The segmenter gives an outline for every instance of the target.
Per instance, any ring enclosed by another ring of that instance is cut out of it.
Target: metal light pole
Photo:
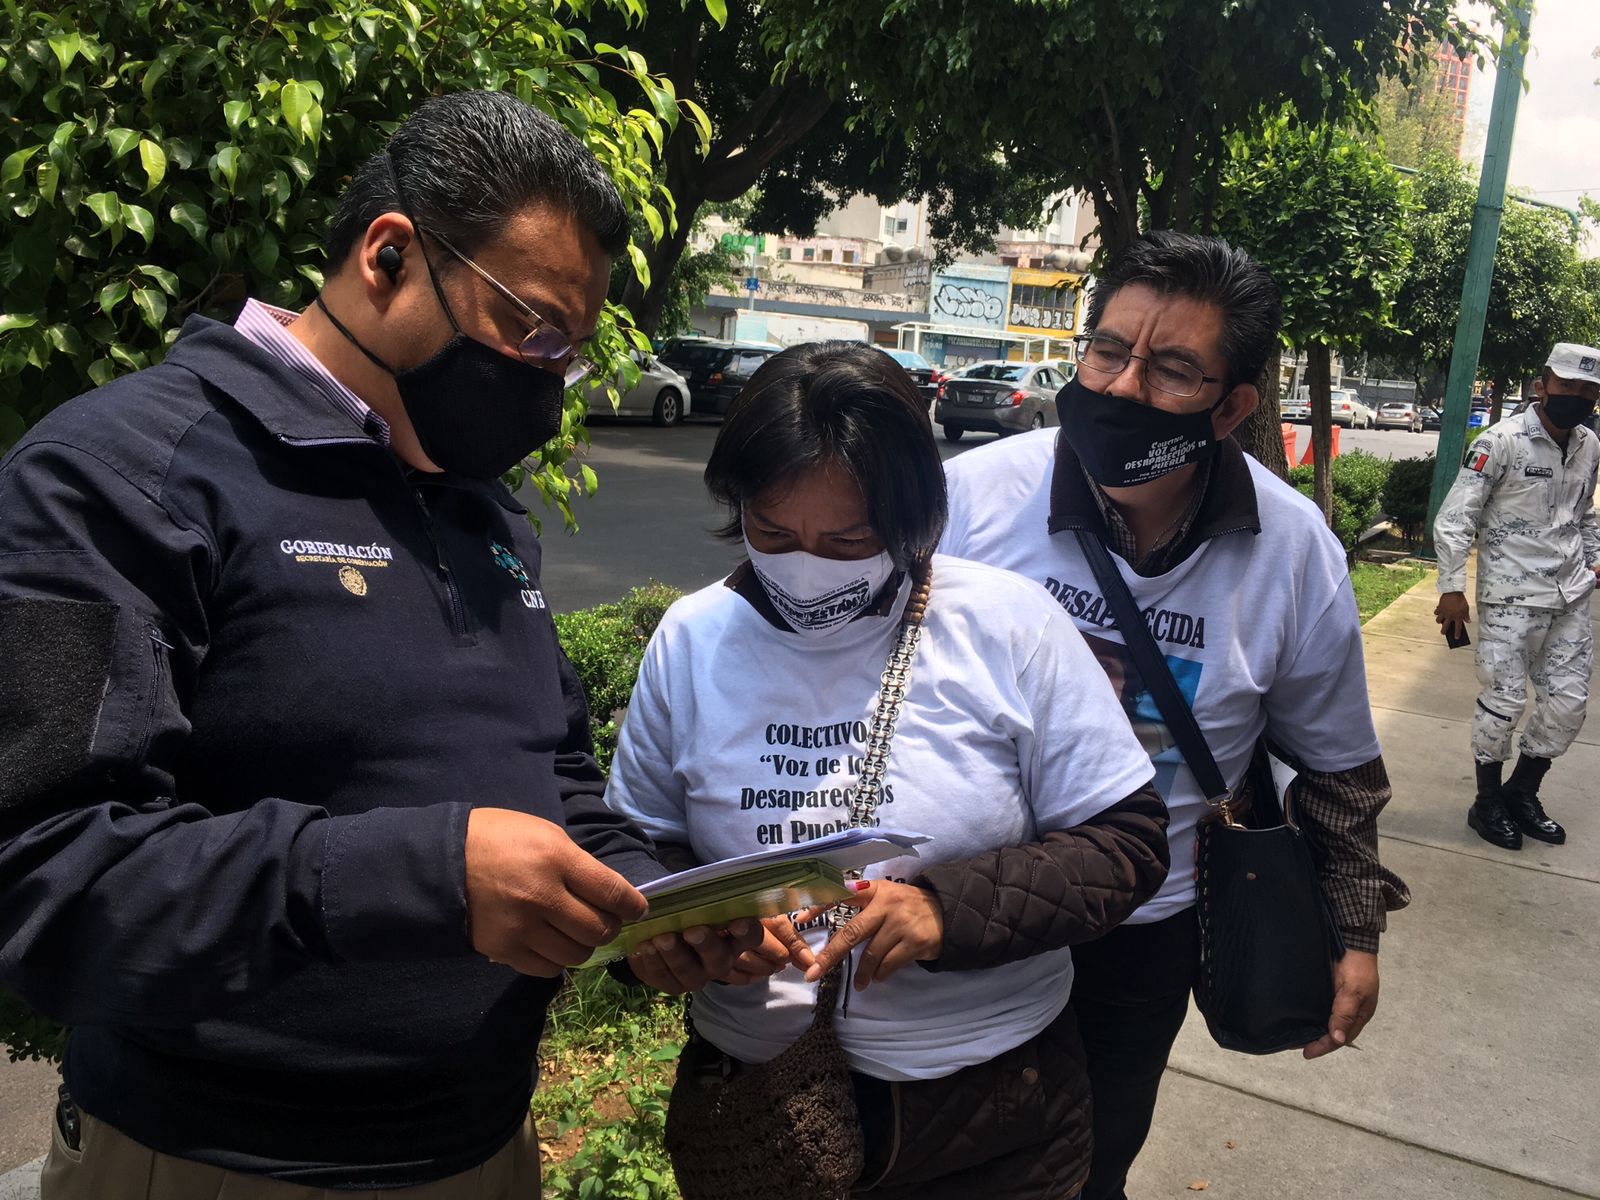
[[[1530,31],[1531,0],[1516,0],[1508,25],[1498,66],[1478,196],[1474,212],[1463,291],[1449,369],[1423,548],[1424,556],[1434,557],[1432,526],[1445,496],[1458,474],[1464,446],[1471,394],[1481,350],[1493,272],[1493,261],[1501,220],[1515,118],[1523,82],[1523,64]]]

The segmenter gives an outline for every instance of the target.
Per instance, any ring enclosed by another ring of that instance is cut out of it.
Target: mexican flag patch
[[[1467,465],[1469,469],[1475,472],[1481,473],[1489,460],[1490,455],[1486,452],[1479,452],[1472,456]]]

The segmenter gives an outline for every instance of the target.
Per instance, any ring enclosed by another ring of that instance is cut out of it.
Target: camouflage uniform
[[[1600,563],[1600,527],[1593,508],[1600,440],[1583,426],[1573,429],[1565,451],[1549,435],[1533,407],[1485,430],[1469,447],[1465,463],[1435,522],[1440,594],[1465,591],[1467,552],[1479,539],[1477,673],[1483,686],[1474,715],[1471,746],[1478,763],[1503,762],[1511,756],[1512,732],[1525,707],[1529,679],[1536,690],[1534,712],[1518,747],[1526,755],[1547,759],[1563,754],[1579,732],[1585,716],[1593,653],[1589,600],[1596,582],[1590,565]]]

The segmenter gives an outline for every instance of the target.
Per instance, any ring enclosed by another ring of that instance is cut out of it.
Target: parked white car
[[[1375,411],[1362,400],[1354,389],[1333,389],[1331,393],[1331,411],[1332,423],[1347,428],[1373,428],[1376,416]],[[1310,423],[1311,419],[1311,406],[1309,394],[1301,389],[1292,398],[1283,400],[1280,405],[1280,414],[1283,421]]]
[[[616,382],[619,393],[618,407],[613,410],[605,394],[603,382],[591,382],[588,386],[588,399],[591,416],[649,417],[655,425],[663,427],[674,426],[692,413],[691,389],[682,375],[652,354],[647,355],[633,350],[632,356],[641,373],[638,383],[623,392],[620,372]]]
[[[1376,415],[1371,407],[1361,400],[1357,392],[1349,389],[1335,389],[1331,394],[1331,409],[1332,423],[1350,429],[1360,428],[1367,429],[1374,428]]]

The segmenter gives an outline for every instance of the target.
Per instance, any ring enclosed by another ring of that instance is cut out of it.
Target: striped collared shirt
[[[235,328],[244,337],[294,370],[322,394],[334,408],[348,416],[365,435],[385,446],[389,443],[390,430],[387,422],[339,380],[300,342],[287,332],[287,328],[298,316],[293,312],[265,304],[252,298],[247,300],[235,322]]]

